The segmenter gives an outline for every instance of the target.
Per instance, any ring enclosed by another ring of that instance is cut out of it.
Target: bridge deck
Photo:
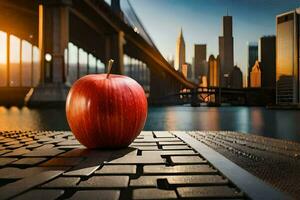
[[[77,142],[71,132],[33,131],[26,132],[0,132],[0,199],[40,199],[44,198],[51,199],[168,199],[181,198],[185,199],[198,198],[238,199],[259,198],[263,196],[275,199],[285,198],[284,194],[279,192],[247,172],[204,144],[203,138],[198,140],[192,137],[194,132],[187,133],[183,132],[144,132],[126,149],[110,151],[88,150]]]

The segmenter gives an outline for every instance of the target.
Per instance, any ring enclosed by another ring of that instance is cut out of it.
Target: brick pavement
[[[215,198],[220,199],[247,199],[247,195],[225,177],[205,159],[205,155],[201,155],[176,136],[168,132],[142,132],[138,138],[127,149],[111,150],[87,150],[77,142],[71,132],[39,131],[22,132],[12,131],[10,132],[0,132],[0,199],[61,199],[174,199],[178,198],[187,199]]]

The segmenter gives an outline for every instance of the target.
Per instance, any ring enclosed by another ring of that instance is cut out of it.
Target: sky
[[[228,10],[229,15],[233,16],[234,57],[234,63],[238,65],[245,74],[247,66],[247,42],[258,42],[259,38],[266,35],[275,35],[276,27],[275,23],[276,15],[300,7],[300,0],[130,0],[131,3],[137,15],[154,42],[165,58],[175,57],[176,42],[181,26],[186,45],[186,54],[187,62],[191,63],[194,52],[194,44],[207,44],[207,58],[212,54],[218,56],[218,38],[222,33],[222,16],[226,15]]]

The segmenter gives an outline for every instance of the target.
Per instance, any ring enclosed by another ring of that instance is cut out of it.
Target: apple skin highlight
[[[106,148],[113,149],[126,147],[132,143],[134,139],[138,136],[144,127],[147,116],[147,100],[143,88],[134,80],[126,76],[110,74],[108,78],[107,74],[96,74],[92,75],[88,75],[81,78],[74,83],[67,97],[66,106],[66,114],[69,125],[74,135],[79,142],[88,148]]]

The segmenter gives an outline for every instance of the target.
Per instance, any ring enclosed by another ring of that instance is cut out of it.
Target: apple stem
[[[106,78],[108,78],[110,74],[111,70],[114,60],[112,59],[110,59],[108,63],[108,70]]]

